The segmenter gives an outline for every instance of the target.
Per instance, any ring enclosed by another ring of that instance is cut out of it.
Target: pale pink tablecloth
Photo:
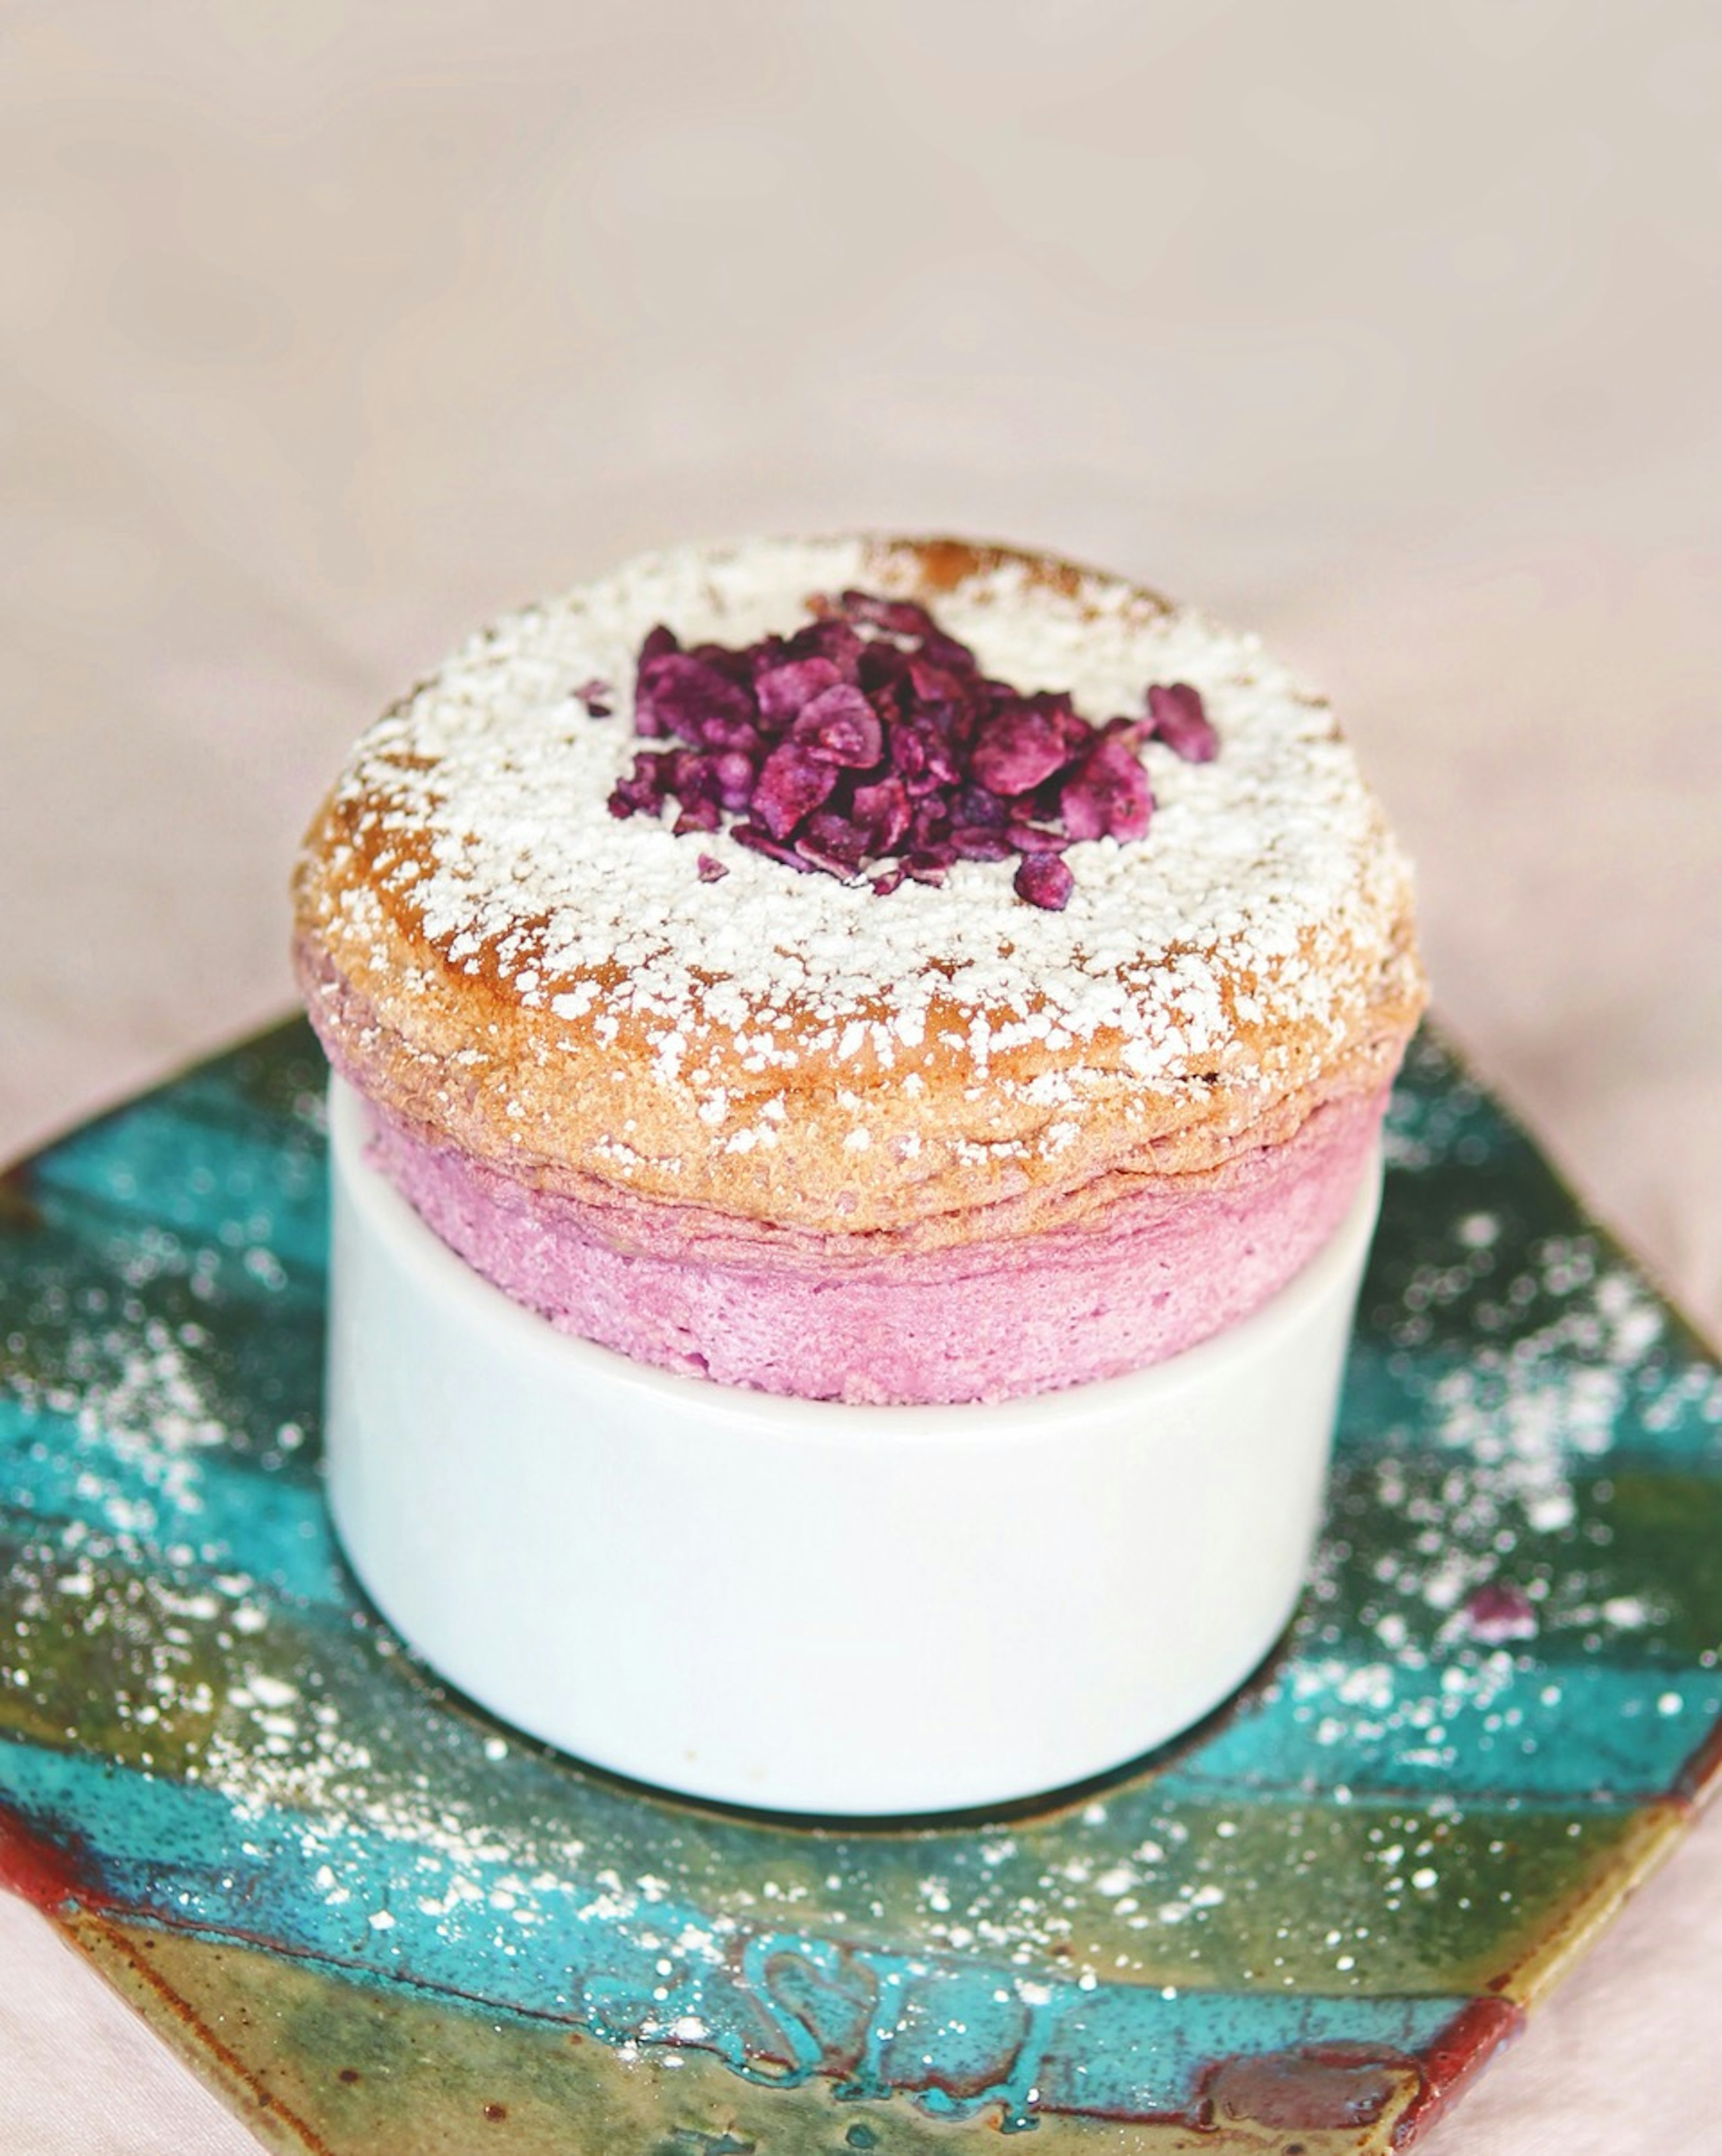
[[[1722,25],[1703,0],[1642,9],[1485,0],[1420,9],[882,0],[866,8],[520,4],[13,6],[0,26],[1,501],[1,1154],[285,1008],[283,880],[293,836],[352,732],[470,622],[652,541],[691,533],[873,523],[1020,536],[1138,572],[1264,629],[1330,687],[1421,868],[1427,949],[1445,1016],[1593,1202],[1712,1332],[1722,1332],[1721,495]],[[1701,1826],[1429,2145],[1432,2156],[1618,2156],[1722,2145],[1722,1827]],[[0,2147],[38,2156],[214,2156],[254,2144],[26,1910],[0,1897]]]

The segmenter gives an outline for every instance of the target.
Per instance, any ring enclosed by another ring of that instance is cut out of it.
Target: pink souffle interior
[[[1349,1207],[1378,1132],[1385,1099],[1351,1097],[1319,1107],[1288,1142],[1247,1152],[1204,1175],[1150,1176],[1091,1222],[1035,1235],[917,1250],[890,1237],[784,1235],[744,1221],[703,1219],[621,1195],[599,1204],[531,1188],[470,1157],[374,1117],[371,1158],[444,1242],[506,1294],[565,1331],[648,1364],[763,1391],[857,1403],[993,1401],[1103,1378],[1161,1362],[1257,1310],[1323,1247]]]

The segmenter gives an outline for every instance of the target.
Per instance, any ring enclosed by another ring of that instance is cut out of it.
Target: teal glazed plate
[[[533,2156],[929,2156],[1021,2134],[1030,2152],[1401,2151],[1451,2102],[1683,1830],[1718,1764],[1722,1698],[1722,1378],[1714,1358],[1566,1194],[1528,1141],[1432,1037],[1415,1045],[1391,1113],[1386,1200],[1349,1365],[1328,1519],[1305,1600],[1274,1659],[1225,1710],[1175,1745],[1097,1784],[999,1817],[850,1828],[704,1809],[622,1784],[520,1738],[437,1685],[364,1603],[332,1538],[317,1477],[326,1214],[321,1058],[296,1022],[206,1064],[54,1145],[0,1181],[0,1866],[275,2150],[362,2156],[491,2148]],[[854,1701],[854,1743],[892,1742],[889,1698]],[[1035,1592],[1032,1550],[999,1553]],[[712,1550],[712,1594],[736,1553]]]

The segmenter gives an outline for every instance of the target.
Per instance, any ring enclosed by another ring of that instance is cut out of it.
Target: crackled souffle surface
[[[1259,1306],[1320,1245],[1349,1204],[1422,998],[1406,870],[1325,704],[1247,638],[1117,580],[1049,560],[945,542],[855,539],[681,550],[655,557],[483,632],[367,733],[310,833],[296,879],[299,968],[310,1010],[335,1064],[372,1104],[379,1163],[443,1238],[508,1291],[566,1328],[648,1361],[769,1389],[852,1399],[997,1398],[1104,1376],[1160,1359]],[[1010,861],[957,860],[938,884],[797,873],[718,831],[673,834],[671,816],[616,816],[608,804],[637,752],[631,695],[640,644],[655,627],[733,647],[805,627],[815,597],[853,589],[919,602],[1013,689],[1070,690],[1084,718],[1139,712],[1151,682],[1198,689],[1219,741],[1211,762],[1186,762],[1152,738],[1139,750],[1156,806],[1144,835],[1070,844],[1068,902],[1050,911],[1018,897]]]

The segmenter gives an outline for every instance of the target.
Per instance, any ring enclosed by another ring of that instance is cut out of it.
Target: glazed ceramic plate
[[[1098,1784],[1007,1816],[845,1829],[674,1803],[522,1741],[433,1682],[362,1601],[332,1542],[316,1473],[326,1230],[321,1059],[296,1023],[205,1065],[53,1147],[0,1183],[0,1424],[6,1547],[0,1642],[0,1851],[7,1871],[276,2149],[374,2156],[496,2145],[538,2156],[736,2156],[992,2148],[1000,2129],[1038,2150],[1403,2149],[1462,2087],[1682,1830],[1714,1761],[1722,1690],[1722,1378],[1713,1359],[1560,1187],[1525,1139],[1433,1040],[1416,1047],[1393,1109],[1385,1210],[1349,1367],[1329,1517],[1307,1597],[1275,1657],[1220,1714],[1176,1745]],[[876,1691],[846,1702],[856,1747],[889,1744],[898,1703]],[[736,1565],[769,1564],[768,1550],[712,1548],[711,1595]],[[1033,1597],[1035,1550],[996,1553]],[[594,1661],[628,1657],[627,1637],[594,1637]],[[1140,1522],[1140,1563],[1176,1523]]]

